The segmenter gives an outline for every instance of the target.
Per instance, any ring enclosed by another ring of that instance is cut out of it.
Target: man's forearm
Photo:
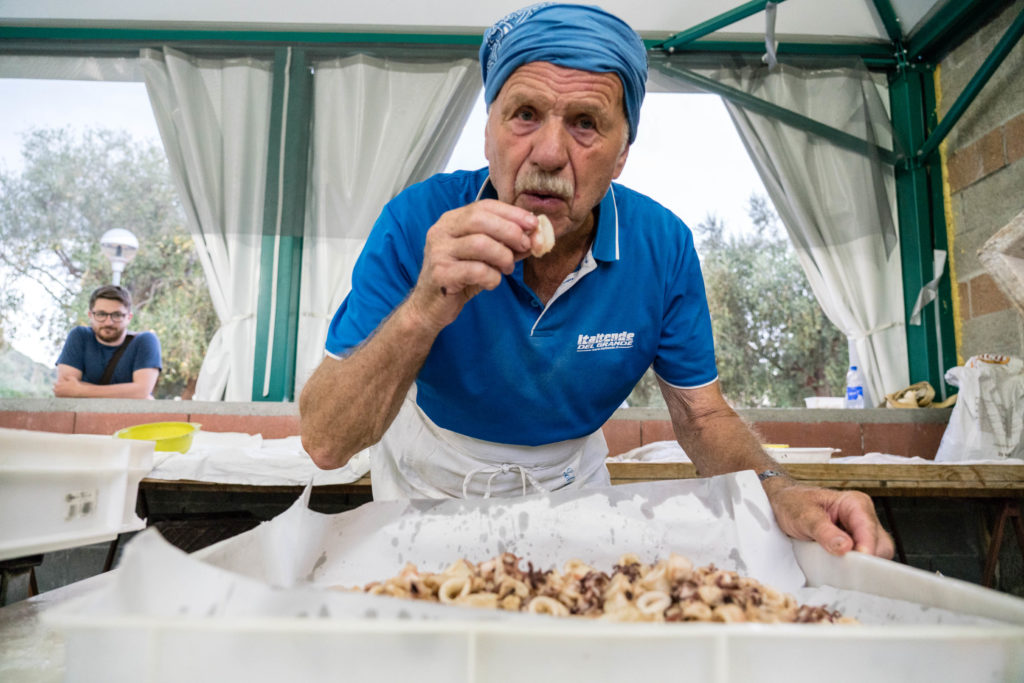
[[[144,384],[133,382],[103,385],[94,384],[82,381],[77,384],[74,390],[69,392],[55,391],[56,396],[61,397],[94,398],[129,398],[144,399],[149,397],[150,389]]]
[[[379,327],[374,334],[344,359],[325,358],[306,384],[299,399],[301,437],[304,448],[318,466],[327,469],[343,466],[357,452],[379,441],[398,413],[404,398],[426,358],[437,334],[419,320],[407,301],[401,305]]]
[[[782,472],[781,466],[765,453],[758,437],[721,396],[716,384],[692,390],[680,390],[661,382],[661,386],[672,420],[674,433],[678,441],[696,466],[701,476],[710,476],[752,468],[760,473],[768,468]],[[769,480],[774,488],[780,482]]]
[[[746,469],[778,469],[778,464],[765,453],[757,437],[738,415],[731,411],[731,415],[725,414],[708,417],[691,423],[689,427],[676,430],[677,439],[696,464],[701,476],[709,476]]]

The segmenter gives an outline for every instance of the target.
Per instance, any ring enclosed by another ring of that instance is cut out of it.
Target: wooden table
[[[786,469],[796,479],[804,483],[832,488],[860,490],[873,496],[918,497],[1014,498],[1024,496],[1024,465],[991,465],[875,464],[824,463],[820,464],[786,464]],[[694,464],[661,462],[647,463],[620,462],[608,463],[612,484],[619,484],[676,479],[692,479],[698,476]],[[270,493],[298,493],[303,486],[257,486],[177,480],[147,479],[142,480],[142,490],[212,490],[243,493],[257,490]],[[369,474],[352,483],[317,486],[314,491],[325,494],[370,493],[370,479]]]
[[[785,464],[786,469],[796,480],[807,484],[845,490],[859,490],[873,496],[892,497],[938,497],[1005,498],[1024,497],[1024,463],[1016,465],[863,464],[841,463],[799,464]],[[695,465],[689,463],[608,463],[613,484],[670,479],[684,479],[697,477]]]

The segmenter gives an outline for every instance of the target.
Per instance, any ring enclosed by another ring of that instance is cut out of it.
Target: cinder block
[[[1009,120],[1024,110],[1024,88],[1020,88],[1020,75],[1024,62],[1024,42],[1018,42],[995,71],[988,82],[952,130],[949,137],[950,145],[955,148],[980,138],[986,133]],[[943,60],[942,65],[943,112],[947,111],[1005,33],[1010,24],[1024,8],[1024,4],[1018,1],[1011,5]]]
[[[983,165],[978,142],[956,150],[947,159],[948,180],[951,192],[955,193],[961,191],[981,178],[983,174]]]
[[[1024,113],[1016,116],[1006,123],[1003,130],[1004,134],[1005,147],[1007,158],[1007,163],[1012,164],[1024,157]]]
[[[996,353],[1024,357],[1024,319],[1013,308],[964,321],[962,328],[961,354],[965,360],[970,357],[984,353]]]
[[[978,256],[978,250],[993,233],[986,232],[975,228],[976,224],[972,223],[957,223],[957,231],[953,247],[957,277],[966,283],[972,278],[986,271]],[[970,187],[967,192],[971,191]]]
[[[986,176],[991,174],[1001,169],[1006,165],[1002,126],[998,126],[984,135],[979,141],[978,146],[982,164],[982,173]]]
[[[1013,308],[1011,303],[990,275],[984,274],[971,279],[970,283],[971,295],[972,318]]]
[[[961,281],[957,283],[956,297],[958,296],[960,316],[965,320],[971,318],[970,307],[970,300],[969,296],[970,290],[969,285],[969,281]]]

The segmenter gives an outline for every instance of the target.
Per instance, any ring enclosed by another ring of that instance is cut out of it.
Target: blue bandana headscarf
[[[480,54],[486,104],[490,106],[508,77],[520,66],[529,62],[543,61],[565,67],[599,73],[616,73],[622,82],[631,143],[635,141],[641,105],[644,96],[647,76],[647,55],[642,40],[625,22],[597,7],[580,5],[541,3],[510,13],[485,32]]]

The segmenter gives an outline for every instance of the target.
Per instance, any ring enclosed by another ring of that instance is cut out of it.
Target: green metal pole
[[[252,399],[256,401],[280,401],[293,399],[299,310],[299,303],[312,92],[312,79],[304,50],[275,49],[274,71],[266,185]]]
[[[873,4],[881,19],[888,35],[890,39],[894,44],[903,42],[903,32],[900,24],[900,20],[894,9],[890,0],[873,0]]]
[[[946,266],[943,275],[938,284],[937,298],[929,307],[933,309],[934,323],[933,335],[935,335],[937,347],[936,352],[939,363],[939,375],[942,379],[933,385],[942,401],[954,392],[944,380],[945,371],[957,365],[957,356],[951,273],[944,198],[943,178],[940,165],[937,158],[933,157],[933,162],[929,168],[928,175],[931,205],[933,248],[947,252]],[[934,129],[937,123],[937,105],[934,72],[925,73],[923,88],[925,110],[928,114],[928,129]]]
[[[962,92],[916,154],[918,159],[924,159],[932,154],[976,97],[1006,57],[1024,34],[1024,10],[1022,10],[1013,22]]]
[[[676,49],[743,19],[763,11],[767,4],[767,0],[753,0],[734,9],[712,18],[687,30],[674,35],[656,47],[671,53]],[[776,0],[777,5],[785,0]]]
[[[922,26],[915,31],[908,44],[908,51],[911,58],[915,60],[922,58],[932,61],[938,61],[947,52],[958,45],[961,39],[972,34],[980,24],[988,21],[999,9],[999,3],[988,0],[957,0],[945,4]]]
[[[911,325],[909,321],[921,288],[933,279],[933,250],[938,247],[935,237],[941,231],[943,238],[940,243],[945,246],[943,213],[935,211],[936,201],[932,194],[934,184],[929,180],[929,167],[909,161],[896,166],[897,203],[899,222],[909,373],[909,382],[927,381],[937,388],[942,386],[944,368],[939,353],[939,342],[942,337],[936,332],[938,323],[933,306],[926,306],[922,312],[920,325]],[[905,69],[893,76],[890,82],[890,95],[894,130],[914,148],[925,138],[927,118],[927,89],[931,87],[931,73]]]
[[[762,99],[689,70],[667,64],[662,67],[666,71],[708,92],[717,94],[742,107],[759,114],[779,120],[786,124],[819,136],[843,148],[866,155],[876,155],[884,162],[891,165],[896,164],[899,159],[894,152],[832,127]]]

